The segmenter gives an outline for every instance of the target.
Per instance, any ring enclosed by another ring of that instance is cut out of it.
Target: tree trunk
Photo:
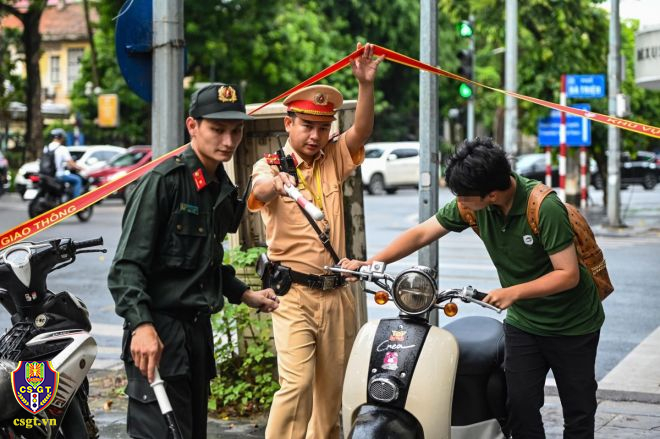
[[[45,5],[45,1],[33,1],[27,12],[21,14],[17,17],[22,21],[23,27],[22,41],[24,48],[26,67],[26,100],[27,112],[25,144],[27,160],[34,160],[43,148],[43,120],[41,110],[41,89],[39,60],[41,52],[40,50],[41,36],[39,32],[39,24]]]
[[[91,60],[92,78],[94,87],[100,87],[100,82],[97,67],[97,54],[94,41],[92,25],[90,15],[89,0],[83,0],[84,9],[86,25],[91,54]]]

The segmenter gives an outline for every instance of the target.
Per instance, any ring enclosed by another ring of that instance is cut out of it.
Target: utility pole
[[[505,43],[505,89],[509,91],[517,92],[517,74],[518,52],[518,0],[506,0],[506,20]],[[514,156],[518,154],[518,129],[517,106],[517,99],[506,94],[505,101],[504,143],[503,148],[509,155]]]
[[[607,203],[607,210],[608,226],[613,227],[623,227],[620,214],[620,185],[621,181],[620,168],[620,130],[609,124],[608,131]],[[620,88],[621,72],[620,35],[619,0],[611,0],[609,35],[608,76],[608,109],[610,115],[617,117],[617,97]]]
[[[475,116],[474,93],[467,103],[467,138],[470,140],[474,139],[475,135]],[[469,40],[469,49],[472,55],[471,60],[472,66],[471,64],[472,77],[469,79],[474,79],[475,73],[475,62],[476,54],[475,50],[474,33]],[[474,18],[471,14],[469,17],[469,21],[474,30]]]
[[[419,221],[422,222],[436,213],[438,209],[438,165],[439,161],[438,142],[438,102],[437,77],[429,72],[420,71],[419,118],[420,162],[419,201]],[[420,9],[420,60],[433,66],[437,66],[437,0],[421,0]],[[418,251],[418,263],[438,270],[438,243],[434,242]],[[438,325],[437,309],[431,313],[430,320],[431,324]]]
[[[152,146],[155,158],[183,144],[184,111],[183,106],[183,49],[185,44],[183,37],[183,0],[153,0],[153,65],[152,69],[153,85],[152,116]]]

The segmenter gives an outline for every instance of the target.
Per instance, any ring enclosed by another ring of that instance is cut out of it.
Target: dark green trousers
[[[184,320],[165,315],[153,314],[154,324],[164,346],[162,357],[159,366],[159,371],[165,383],[167,393],[183,437],[187,439],[206,439],[207,409],[210,388],[210,380],[216,375],[213,354],[213,339],[209,315],[196,315]],[[128,381],[126,392],[129,397],[127,421],[127,432],[133,439],[160,439],[169,438],[167,426],[159,407],[154,393],[148,381],[134,365],[130,352],[131,331],[129,327],[124,331],[123,356]]]

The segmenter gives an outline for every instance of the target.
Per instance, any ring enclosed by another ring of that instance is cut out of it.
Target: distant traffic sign
[[[566,122],[566,140],[567,146],[591,146],[591,120],[567,113]],[[553,110],[548,118],[539,119],[538,124],[538,141],[540,146],[556,147],[560,145],[559,137],[560,119],[560,111]],[[588,112],[591,108],[589,104],[575,104],[570,107],[582,109]]]
[[[566,98],[600,98],[605,96],[605,75],[601,74],[594,75],[566,75]]]
[[[125,2],[118,14],[115,34],[116,56],[121,72],[124,77],[129,88],[141,98],[147,102],[151,102],[152,96],[152,34],[153,8],[151,0],[135,0]]]

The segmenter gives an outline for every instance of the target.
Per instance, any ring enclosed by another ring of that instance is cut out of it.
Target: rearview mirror
[[[397,154],[389,154],[387,158],[388,161],[390,161],[398,159],[398,158]]]

